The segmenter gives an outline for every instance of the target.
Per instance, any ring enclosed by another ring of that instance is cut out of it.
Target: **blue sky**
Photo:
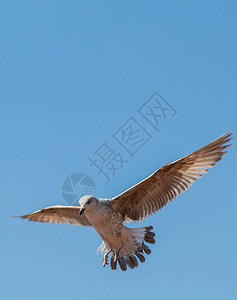
[[[95,252],[102,240],[93,229],[73,226],[36,223],[9,218],[13,215],[21,215],[55,204],[66,204],[60,192],[64,179],[74,173],[85,173],[95,181],[97,197],[112,197],[133,185],[169,161],[175,160],[203,146],[229,130],[236,132],[237,92],[236,31],[236,1],[35,1],[1,1],[0,6],[0,96],[1,102],[0,133],[1,145],[0,149],[1,215],[1,299],[49,300],[80,299],[118,299],[143,298],[158,299],[236,299],[236,253],[237,249],[236,228],[236,140],[222,161],[185,193],[155,215],[139,224],[128,225],[135,227],[152,224],[158,237],[146,262],[134,270],[113,272],[108,268],[102,268],[102,257]],[[117,142],[112,135],[132,117],[152,136],[132,155]],[[88,157],[95,158],[95,152],[106,142],[128,161],[112,176],[112,170],[107,170],[110,177],[109,181],[89,162]],[[157,91],[177,112],[174,117],[171,110],[167,112],[166,119],[159,117],[159,132],[139,114],[138,109]]]

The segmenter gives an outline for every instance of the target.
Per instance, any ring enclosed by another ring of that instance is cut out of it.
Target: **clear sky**
[[[186,192],[158,213],[138,224],[133,223],[128,225],[134,227],[152,224],[156,233],[157,244],[151,246],[152,253],[139,268],[125,272],[102,268],[102,257],[95,252],[102,241],[94,229],[76,226],[35,223],[9,217],[24,214],[55,204],[66,204],[83,190],[82,180],[73,187],[64,179],[76,180],[81,173],[95,183],[97,197],[113,197],[138,182],[169,161],[175,160],[203,146],[229,130],[237,131],[237,64],[236,60],[237,46],[236,38],[237,34],[236,1],[34,1],[0,1],[0,99],[1,103],[0,136],[1,232],[0,236],[1,282],[1,299],[47,300],[84,299],[236,299],[237,208],[236,197],[236,138],[223,160]],[[144,118],[143,112],[152,102],[145,102],[156,92],[162,95],[149,100],[158,99],[163,109],[157,108],[158,116]],[[134,136],[134,142],[122,140],[121,133],[133,127],[140,137]],[[114,151],[108,160],[99,161],[102,147],[109,147]],[[62,195],[62,188],[69,198]]]

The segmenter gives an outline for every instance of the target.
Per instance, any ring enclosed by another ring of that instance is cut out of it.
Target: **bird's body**
[[[187,190],[191,184],[199,178],[218,162],[227,151],[222,151],[230,145],[226,144],[231,138],[231,133],[227,133],[217,139],[204,147],[172,163],[167,164],[139,183],[121,194],[111,199],[101,199],[88,195],[82,197],[79,201],[79,206],[66,206],[58,205],[46,208],[21,217],[32,221],[36,221],[58,223],[67,223],[75,225],[92,226],[102,238],[103,242],[98,250],[105,252],[103,262],[104,267],[108,262],[108,256],[111,251],[112,253],[110,264],[112,269],[116,269],[117,261],[124,272],[128,267],[133,268],[138,266],[137,257],[141,262],[145,262],[144,252],[149,255],[151,251],[145,243],[155,244],[154,233],[152,232],[153,226],[138,228],[129,228],[125,226],[125,222],[136,221],[140,221],[159,210],[179,195]]]
[[[144,241],[151,243],[155,243],[154,236],[156,235],[151,231],[152,227],[134,228],[132,229],[125,226],[122,218],[109,204],[111,203],[111,199],[101,199],[88,195],[86,195],[80,199],[82,206],[89,200],[91,201],[89,206],[85,209],[84,213],[89,222],[94,228],[103,240],[103,242],[98,250],[105,253],[105,257],[103,263],[104,267],[108,262],[107,257],[107,253],[113,252],[114,254],[111,259],[111,267],[116,268],[117,259],[121,267],[126,269],[126,265],[123,261],[129,264],[131,268],[137,266],[137,261],[133,254],[145,261],[145,259],[142,254],[143,250],[148,254],[150,254],[150,250],[144,243]]]
[[[97,198],[94,198],[96,202],[95,208],[84,211],[88,220],[106,244],[108,244],[111,248],[115,249],[120,247],[121,243],[121,238],[126,239],[126,229],[122,222],[121,218],[116,213],[109,205],[106,205],[105,201],[101,201]]]

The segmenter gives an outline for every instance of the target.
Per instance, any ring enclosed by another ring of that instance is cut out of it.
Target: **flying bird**
[[[29,214],[21,216],[22,219],[28,219],[32,221],[56,223],[66,223],[74,225],[90,226],[95,228],[103,241],[98,250],[104,253],[103,260],[103,266],[105,266],[110,262],[108,257],[111,252],[110,266],[112,270],[117,269],[117,262],[122,270],[126,272],[127,266],[132,269],[138,266],[138,258],[142,264],[145,260],[145,254],[149,255],[152,252],[146,243],[155,244],[155,234],[152,226],[137,228],[129,228],[124,225],[132,221],[141,221],[159,210],[189,188],[192,184],[218,162],[227,151],[223,150],[231,145],[227,143],[232,139],[230,131],[202,148],[172,163],[168,163],[145,179],[112,199],[98,198],[90,195],[86,195],[80,198],[78,206],[73,206],[57,205],[45,208]]]

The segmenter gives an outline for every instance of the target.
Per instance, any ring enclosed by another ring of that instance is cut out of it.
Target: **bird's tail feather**
[[[151,250],[150,249],[144,242],[152,244],[156,243],[155,242],[155,233],[151,231],[154,227],[150,226],[148,227],[129,229],[130,237],[127,244],[119,253],[118,260],[121,270],[126,271],[128,265],[131,269],[133,269],[138,266],[138,262],[137,257],[141,263],[145,262],[145,259],[144,254],[148,254],[147,255],[151,254]],[[111,263],[111,267],[113,270],[112,266],[113,266]]]
[[[151,231],[154,227],[150,226],[149,227],[135,228],[127,228],[128,232],[128,240],[118,252],[118,253],[110,248],[105,242],[102,243],[96,252],[106,252],[110,250],[112,251],[112,254],[110,264],[112,270],[116,270],[118,261],[121,270],[125,271],[127,270],[127,266],[133,269],[138,266],[138,262],[137,257],[141,263],[145,262],[144,254],[150,255],[151,251],[150,249],[145,243],[155,244],[155,233]]]

